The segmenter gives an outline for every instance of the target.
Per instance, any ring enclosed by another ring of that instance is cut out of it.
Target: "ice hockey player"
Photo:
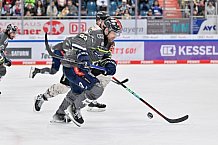
[[[53,117],[53,122],[63,122],[71,120],[78,126],[81,126],[84,122],[83,118],[80,112],[80,109],[84,108],[84,107],[100,97],[102,95],[104,88],[102,84],[90,71],[95,70],[95,74],[97,72],[106,75],[114,75],[116,71],[116,63],[110,56],[111,54],[106,45],[110,45],[113,41],[118,35],[117,34],[121,32],[122,26],[119,20],[109,17],[104,22],[104,28],[101,30],[96,30],[89,33],[81,33],[74,37],[74,38],[67,42],[66,47],[63,48],[66,52],[62,61],[64,74],[69,81],[71,89],[56,112]],[[94,63],[104,69],[93,69],[89,67]],[[76,62],[71,62],[74,60]]]
[[[65,76],[63,75],[61,78],[60,82],[56,84],[54,84],[46,90],[46,92],[42,94],[39,94],[35,99],[34,106],[34,110],[36,111],[40,111],[43,103],[45,102],[43,101],[48,101],[48,99],[52,98],[60,94],[64,94],[68,92],[70,90],[69,83],[69,82]],[[101,25],[103,24],[104,20],[108,18],[110,16],[105,12],[99,11],[96,16],[96,26],[90,27],[88,31],[89,32],[103,28]],[[88,105],[88,107],[87,111],[98,112],[105,111],[106,107],[106,105],[98,102],[96,101],[94,101]],[[111,77],[106,76],[102,75],[98,75],[99,80],[103,83],[105,87],[110,82],[111,78]],[[67,42],[67,39],[71,39],[74,37],[67,37],[65,41],[60,44],[61,43],[59,43],[53,47],[54,52],[59,50],[60,51],[64,52],[62,49],[63,43],[65,46],[65,42]],[[61,67],[60,66],[60,60],[58,61],[53,62],[53,64],[57,64],[54,66],[58,66],[57,68]],[[37,67],[33,72],[33,77],[35,73],[36,74]],[[57,53],[56,53],[56,54],[60,55]],[[110,47],[112,46],[107,46]],[[65,53],[60,53],[63,54]],[[57,60],[56,58],[55,60]],[[59,63],[56,63],[57,62]]]
[[[60,59],[54,58],[52,58],[52,64],[50,68],[49,67],[41,68],[41,69],[39,68],[31,67],[29,76],[30,78],[34,78],[37,73],[45,74],[49,74],[53,75],[57,73],[59,71],[60,65],[61,64]],[[62,50],[62,42],[59,43],[54,46],[53,47],[54,53],[57,55],[61,56],[65,53]]]
[[[6,57],[5,52],[5,50],[8,44],[8,39],[14,40],[13,39],[15,38],[17,30],[17,27],[11,24],[9,24],[4,32],[0,33],[0,78],[6,75],[6,69],[5,65],[6,66],[10,67],[11,65],[11,61],[10,59]]]
[[[29,76],[30,78],[34,78],[35,77],[37,73],[45,74],[49,74],[53,75],[57,73],[60,67],[60,60],[56,58],[52,58],[52,65],[49,69],[49,67],[41,68],[31,67]],[[91,26],[89,30],[91,30],[100,29],[102,22],[103,21],[110,16],[105,12],[103,11],[99,11],[96,15],[96,25],[92,27]],[[62,49],[63,42],[61,42],[59,43],[54,46],[53,47],[54,53],[58,55],[62,55],[64,53],[60,51],[59,51],[61,47]]]

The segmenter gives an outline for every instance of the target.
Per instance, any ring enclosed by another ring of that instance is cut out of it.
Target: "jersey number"
[[[84,34],[80,34],[79,37],[85,40],[86,42],[87,40],[87,36]]]

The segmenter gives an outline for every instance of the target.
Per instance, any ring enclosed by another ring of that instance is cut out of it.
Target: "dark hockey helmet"
[[[8,24],[6,30],[6,32],[10,33],[14,33],[12,32],[16,33],[18,28],[18,27],[12,24]]]
[[[100,20],[104,20],[108,18],[109,17],[111,16],[106,12],[104,11],[99,11],[98,13],[97,11],[96,17],[96,21]]]
[[[120,21],[118,19],[111,17],[107,18],[104,22],[105,28],[108,28],[110,33],[110,31],[113,31],[117,33],[121,33],[122,29],[122,25]]]

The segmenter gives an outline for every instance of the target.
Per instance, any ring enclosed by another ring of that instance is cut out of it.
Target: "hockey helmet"
[[[110,31],[114,31],[116,33],[121,33],[122,29],[122,25],[120,21],[118,19],[111,17],[107,18],[104,22],[105,28],[108,28],[110,33]]]
[[[100,20],[104,20],[108,18],[109,17],[111,16],[106,12],[104,11],[99,11],[98,13],[97,11],[96,17],[96,21]]]
[[[16,33],[18,28],[18,27],[12,24],[8,24],[6,30],[6,32],[11,33]]]

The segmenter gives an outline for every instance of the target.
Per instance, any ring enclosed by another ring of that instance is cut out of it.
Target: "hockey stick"
[[[45,33],[45,43],[46,49],[49,55],[52,57],[62,60],[67,61],[71,63],[74,63],[76,65],[81,64],[82,65],[86,65],[86,63],[84,62],[78,62],[74,60],[70,59],[66,59],[61,56],[55,54],[51,49],[48,43],[48,40],[47,33]],[[96,69],[106,72],[105,68],[103,67],[97,66],[90,64],[89,66],[85,66],[89,68]]]
[[[122,81],[120,83],[123,84],[129,81],[127,77],[126,79],[125,79]],[[115,81],[113,80],[111,81],[119,85],[119,83]]]
[[[175,119],[171,119],[167,117],[161,113],[147,102],[144,100],[138,95],[133,91],[125,85],[123,84],[125,83],[123,83],[114,77],[111,78],[116,82],[116,84],[120,85],[124,88],[129,92],[132,94],[142,102],[145,104],[155,112],[167,121],[167,122],[172,123],[177,123],[182,122],[188,119],[188,118],[190,116],[186,115],[180,118]]]
[[[47,33],[45,33],[45,43],[46,49],[49,55],[55,58],[62,60],[64,58],[60,56],[55,54],[52,50],[51,52],[51,49],[48,43],[48,40]]]

